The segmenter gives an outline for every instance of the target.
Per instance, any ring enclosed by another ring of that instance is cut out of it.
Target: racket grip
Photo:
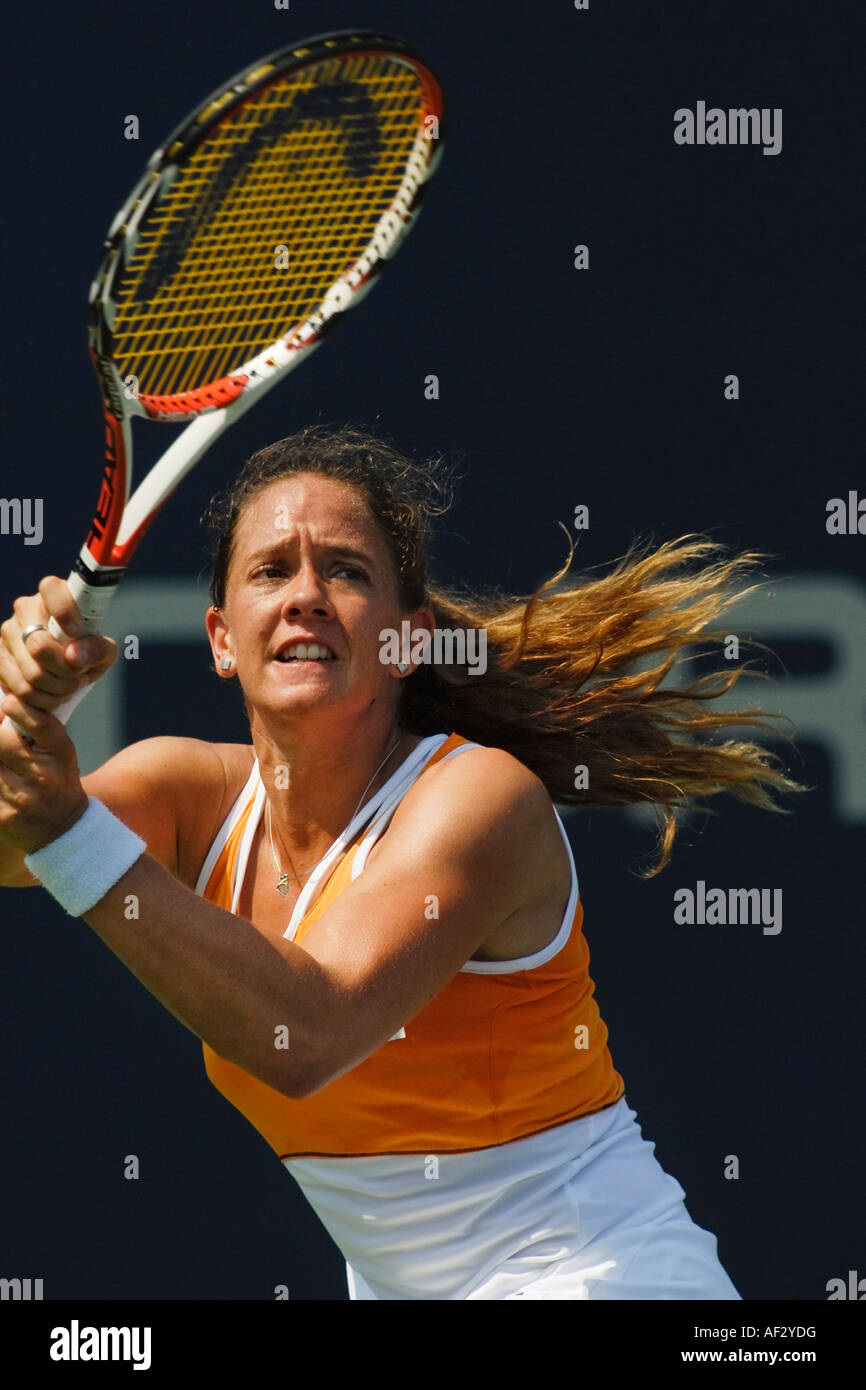
[[[98,633],[117,587],[117,583],[103,586],[89,585],[78,570],[73,570],[68,577],[67,585],[79,611],[84,635]],[[94,686],[92,682],[79,688],[61,705],[53,711],[55,717],[65,726],[74,711]],[[58,641],[70,641],[68,635],[60,628],[55,619],[51,618],[48,625],[51,633]]]
[[[81,687],[60,706],[53,711],[54,717],[65,725],[76,708],[91,690],[94,683],[88,683]]]
[[[63,705],[56,708],[52,713],[62,724],[66,724],[75,709],[92,687],[90,683],[77,690]],[[2,728],[14,728],[25,742],[32,743],[30,736],[7,715],[2,722]]]
[[[84,636],[91,635],[98,632],[117,587],[116,583],[103,586],[89,585],[77,570],[73,570],[68,577],[67,585],[79,611]],[[65,726],[72,714],[93,687],[93,683],[87,683],[74,692],[65,702],[53,710],[53,715]],[[52,616],[49,620],[48,629],[55,639],[65,644],[72,640]],[[3,727],[13,727],[24,740],[30,741],[24,731],[7,716],[3,721]]]

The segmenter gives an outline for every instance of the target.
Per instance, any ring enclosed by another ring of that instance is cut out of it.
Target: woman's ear
[[[401,679],[418,667],[424,661],[424,653],[429,650],[436,628],[436,621],[432,609],[426,606],[422,606],[402,618],[399,636],[399,660],[394,655],[387,659],[396,678]]]
[[[206,613],[206,628],[210,642],[216,668],[219,673],[227,678],[234,674],[234,654],[232,649],[231,638],[222,611],[213,604]]]
[[[421,606],[411,617],[413,628],[421,628],[428,631],[432,640],[436,627],[436,621],[435,616],[431,608],[427,606]]]

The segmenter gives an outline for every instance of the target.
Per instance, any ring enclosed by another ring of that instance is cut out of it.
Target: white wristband
[[[127,827],[98,799],[90,797],[87,811],[66,833],[42,848],[25,857],[26,867],[71,916],[81,916],[97,903],[147,850],[147,843]]]

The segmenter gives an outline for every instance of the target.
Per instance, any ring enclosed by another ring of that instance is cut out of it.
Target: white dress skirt
[[[608,1108],[521,1140],[469,1153],[439,1155],[425,1201],[419,1200],[421,1158],[417,1154],[347,1159],[289,1159],[284,1162],[346,1256],[349,1295],[352,1300],[543,1300],[740,1300],[740,1295],[719,1260],[716,1237],[696,1224],[686,1209],[682,1186],[662,1168],[624,1097]]]

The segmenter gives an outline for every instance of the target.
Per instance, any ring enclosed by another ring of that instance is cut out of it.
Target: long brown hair
[[[212,602],[222,607],[237,522],[248,499],[279,478],[311,472],[351,485],[362,495],[390,547],[405,613],[429,605],[439,629],[485,632],[487,666],[483,675],[458,664],[423,664],[403,683],[398,722],[405,731],[424,735],[452,730],[478,743],[505,749],[537,775],[556,804],[588,808],[648,804],[660,817],[659,859],[646,876],[656,875],[670,860],[679,811],[722,792],[769,810],[783,811],[770,793],[805,790],[782,771],[778,758],[753,742],[713,737],[732,725],[776,731],[771,721],[781,717],[750,709],[722,712],[711,703],[732,688],[752,663],[705,674],[680,687],[663,684],[685,649],[723,640],[728,632],[707,626],[758,585],[732,592],[731,587],[767,556],[754,550],[726,556],[720,546],[695,533],[660,543],[634,543],[605,576],[569,578],[575,554],[573,543],[562,568],[527,598],[497,591],[471,593],[434,584],[427,574],[430,521],[450,506],[452,471],[442,459],[416,464],[384,441],[354,427],[313,426],[253,454],[231,487],[213,499],[204,517],[212,536]]]

